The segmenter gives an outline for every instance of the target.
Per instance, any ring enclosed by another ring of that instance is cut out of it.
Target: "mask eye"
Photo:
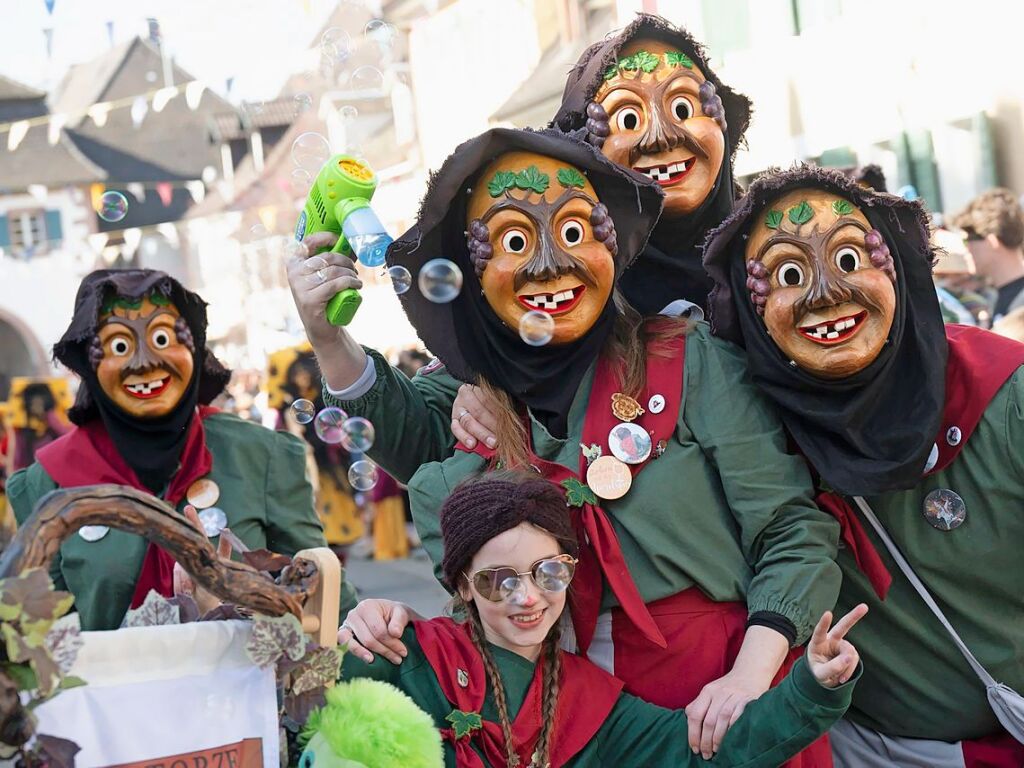
[[[563,223],[560,229],[560,237],[565,244],[570,247],[577,245],[584,239],[584,228],[582,222],[576,219],[570,219]]]
[[[805,276],[803,269],[797,262],[789,261],[782,264],[778,269],[776,273],[779,285],[785,287],[795,287],[803,285]]]
[[[525,251],[527,246],[528,241],[525,232],[520,229],[510,229],[502,235],[501,244],[504,251],[511,253],[521,253]]]
[[[165,329],[157,329],[151,336],[152,346],[156,349],[165,349],[171,345],[171,337],[169,332]]]
[[[636,131],[640,126],[641,119],[639,111],[633,107],[624,107],[617,111],[615,118],[616,124],[619,130],[624,131]]]
[[[846,246],[837,250],[834,256],[835,263],[839,270],[845,273],[849,273],[854,271],[860,267],[860,254],[854,247]]]
[[[693,117],[694,113],[693,105],[690,100],[682,96],[678,96],[671,101],[671,112],[677,120],[682,121]]]
[[[130,352],[131,346],[128,340],[122,337],[115,337],[110,344],[110,349],[113,355],[117,357],[122,357],[127,356]]]

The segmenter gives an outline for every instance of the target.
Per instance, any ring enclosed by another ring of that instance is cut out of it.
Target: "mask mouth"
[[[633,170],[646,176],[656,182],[661,186],[671,186],[677,184],[686,177],[696,164],[696,155],[686,159],[666,164],[645,167],[635,166]]]
[[[122,390],[132,397],[143,400],[156,398],[164,392],[169,385],[171,378],[168,374],[165,376],[147,381],[133,383],[131,384],[122,384]]]
[[[825,322],[802,326],[798,328],[799,333],[806,338],[816,343],[828,346],[840,344],[850,339],[863,328],[868,315],[867,309],[854,314],[841,317]]]
[[[586,289],[582,284],[575,287],[552,293],[523,294],[517,296],[517,300],[528,310],[540,311],[555,315],[563,314],[575,308],[581,299]]]

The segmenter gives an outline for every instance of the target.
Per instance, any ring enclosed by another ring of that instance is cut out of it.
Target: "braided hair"
[[[475,604],[458,596],[458,588],[464,581],[463,573],[478,550],[490,539],[525,522],[544,530],[557,540],[564,552],[575,555],[579,546],[567,512],[563,492],[556,485],[533,474],[517,472],[493,472],[459,485],[444,503],[441,512],[441,530],[444,543],[442,570],[445,580],[457,595],[454,601],[455,611],[465,610],[471,639],[481,655],[491,688],[505,743],[507,768],[516,768],[520,762],[514,744],[506,694],[494,657],[486,640],[483,626]],[[545,638],[539,662],[542,666],[542,726],[530,768],[544,768],[548,766],[556,713],[561,671],[561,624],[557,621]]]

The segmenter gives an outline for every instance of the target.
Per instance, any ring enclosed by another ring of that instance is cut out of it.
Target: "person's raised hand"
[[[462,384],[453,405],[451,427],[453,434],[458,441],[472,450],[480,440],[491,449],[497,446],[496,432],[497,428],[497,420],[494,414],[497,409],[496,405],[481,388],[470,384]]]
[[[307,335],[315,348],[330,343],[338,338],[338,328],[330,324],[326,317],[326,308],[329,301],[339,292],[349,288],[360,289],[362,285],[352,260],[344,255],[327,250],[321,253],[316,252],[334,247],[338,235],[327,230],[309,235],[301,244],[305,247],[298,250],[298,255],[289,256],[286,265],[287,277],[294,301]],[[303,254],[315,254],[304,258]]]
[[[829,611],[825,612],[816,626],[807,647],[807,657],[808,665],[818,681],[825,687],[834,688],[847,682],[858,668],[859,652],[845,637],[852,627],[868,613],[868,605],[861,603],[843,617],[830,629],[833,614]]]

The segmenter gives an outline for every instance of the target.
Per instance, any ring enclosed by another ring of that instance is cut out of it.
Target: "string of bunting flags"
[[[7,151],[15,151],[33,126],[48,125],[48,142],[54,146],[59,140],[61,131],[67,123],[86,117],[90,118],[98,128],[106,124],[110,111],[130,107],[133,124],[137,127],[141,124],[149,110],[159,114],[177,95],[184,94],[187,106],[194,111],[199,107],[204,92],[208,86],[201,80],[192,80],[186,83],[151,90],[145,93],[104,102],[98,102],[78,112],[49,114],[0,124],[0,133],[7,133]]]

